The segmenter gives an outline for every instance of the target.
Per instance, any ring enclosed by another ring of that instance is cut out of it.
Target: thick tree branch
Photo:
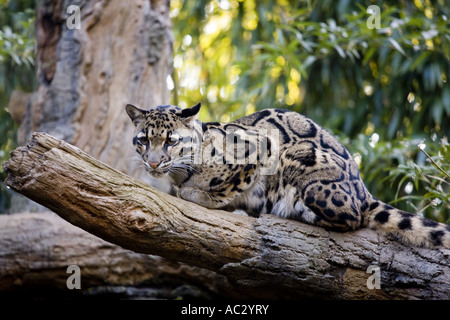
[[[35,133],[27,146],[19,148],[12,152],[11,159],[3,165],[8,174],[7,185],[35,201],[49,208],[71,223],[103,239],[136,252],[153,254],[212,270],[224,275],[242,292],[255,297],[278,298],[296,298],[310,296],[320,296],[330,298],[427,298],[442,299],[450,297],[450,249],[433,250],[410,247],[391,241],[367,229],[341,234],[268,215],[258,218],[244,217],[218,210],[210,210],[160,192],[144,183],[123,174],[96,160],[70,144],[43,133]],[[369,289],[366,284],[370,274],[365,272],[370,264],[379,267],[381,289]]]
[[[220,276],[211,271],[176,262],[152,255],[136,253],[107,242],[69,223],[52,213],[42,212],[39,213],[18,213],[11,215],[0,214],[0,297],[9,297],[15,294],[20,298],[63,298],[107,294],[109,289],[113,290],[118,289],[121,297],[139,297],[173,299],[180,295],[189,298],[194,294],[207,298],[210,294],[240,299],[242,296],[236,295],[224,276]],[[69,265],[78,265],[81,271],[81,290],[68,290],[66,283],[68,276],[67,269]],[[186,285],[193,290],[186,292]]]

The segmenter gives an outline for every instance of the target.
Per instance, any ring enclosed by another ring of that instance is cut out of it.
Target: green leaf
[[[440,102],[440,100],[436,98],[431,110],[432,116],[435,122],[439,124],[441,123],[444,109]]]
[[[410,67],[410,71],[413,71],[417,69],[420,71],[422,70],[423,63],[424,64],[427,60],[429,56],[430,56],[432,52],[430,51],[423,51],[419,56]]]
[[[334,47],[338,53],[341,58],[345,59],[346,56],[344,50],[336,44],[335,46],[334,44]]]
[[[367,65],[367,64],[372,57],[376,50],[376,48],[374,47],[370,47],[364,54],[364,58],[362,62],[363,65]]]
[[[388,41],[393,45],[395,49],[399,51],[402,55],[406,56],[406,54],[402,48],[397,41],[391,38],[388,38]]]

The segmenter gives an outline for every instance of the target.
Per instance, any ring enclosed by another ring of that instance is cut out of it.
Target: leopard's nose
[[[149,166],[154,169],[155,169],[159,166],[160,162],[148,162]]]

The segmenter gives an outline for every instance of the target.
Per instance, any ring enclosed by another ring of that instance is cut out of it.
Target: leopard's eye
[[[144,144],[144,145],[149,143],[149,141],[148,137],[142,136],[143,137],[139,137],[138,140],[139,143]]]
[[[169,138],[168,136],[165,142],[166,145],[170,146],[174,145],[179,142],[179,140],[177,136],[170,136]]]

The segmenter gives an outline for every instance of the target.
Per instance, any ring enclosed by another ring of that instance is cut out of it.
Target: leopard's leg
[[[297,220],[312,225],[322,227],[329,230],[340,231],[356,230],[360,225],[360,220],[349,213],[348,208],[342,208],[341,210],[331,209],[320,205],[326,205],[319,200],[319,206],[312,197],[307,197],[308,205],[300,195],[289,199],[290,198],[286,198],[274,203],[269,213],[285,218]]]
[[[241,197],[243,193],[243,190],[233,190],[233,188],[229,187],[225,190],[223,189],[213,190],[215,189],[203,190],[198,188],[192,187],[182,187],[177,191],[177,196],[185,200],[196,203],[207,208],[214,209],[221,209],[231,211],[238,209],[245,209],[239,205],[240,201],[236,200]]]
[[[213,192],[199,189],[192,187],[183,187],[178,190],[177,195],[178,197],[188,201],[193,202],[202,206],[212,209],[216,209],[221,208],[227,205],[230,201],[230,199],[224,198],[219,196]]]
[[[260,213],[264,213],[264,206],[265,202],[264,193],[264,177],[258,176],[255,169],[256,165],[241,165],[230,175],[222,180],[214,178],[210,181],[206,181],[203,188],[194,187],[190,186],[182,187],[177,191],[177,196],[185,200],[190,201],[211,209],[221,209],[229,211],[240,209],[248,213],[249,215],[257,217]]]
[[[304,205],[316,215],[315,219],[313,224],[337,231],[346,231],[359,229],[363,222],[363,215],[361,206],[361,202],[358,197],[350,192],[344,192],[349,184],[345,182],[345,187],[341,186],[339,181],[328,185],[320,183],[314,184],[308,187],[302,198]]]
[[[280,199],[288,203],[273,204],[276,214],[286,218],[296,219],[310,224],[340,231],[354,230],[360,227],[363,219],[361,213],[364,207],[364,200],[367,196],[367,192],[360,178],[356,163],[350,160],[345,160],[342,156],[321,150],[317,145],[310,141],[304,141],[284,151],[280,158],[280,164],[279,171],[275,177],[271,178],[271,185],[283,186],[283,188],[274,188],[274,192],[270,199]]]
[[[333,224],[328,220],[323,218],[321,213],[307,206],[298,191],[293,186],[288,186],[284,189],[287,191],[284,197],[279,197],[275,194],[269,197],[266,205],[267,213],[276,215],[283,218],[298,220],[304,223],[329,229],[333,228]]]

